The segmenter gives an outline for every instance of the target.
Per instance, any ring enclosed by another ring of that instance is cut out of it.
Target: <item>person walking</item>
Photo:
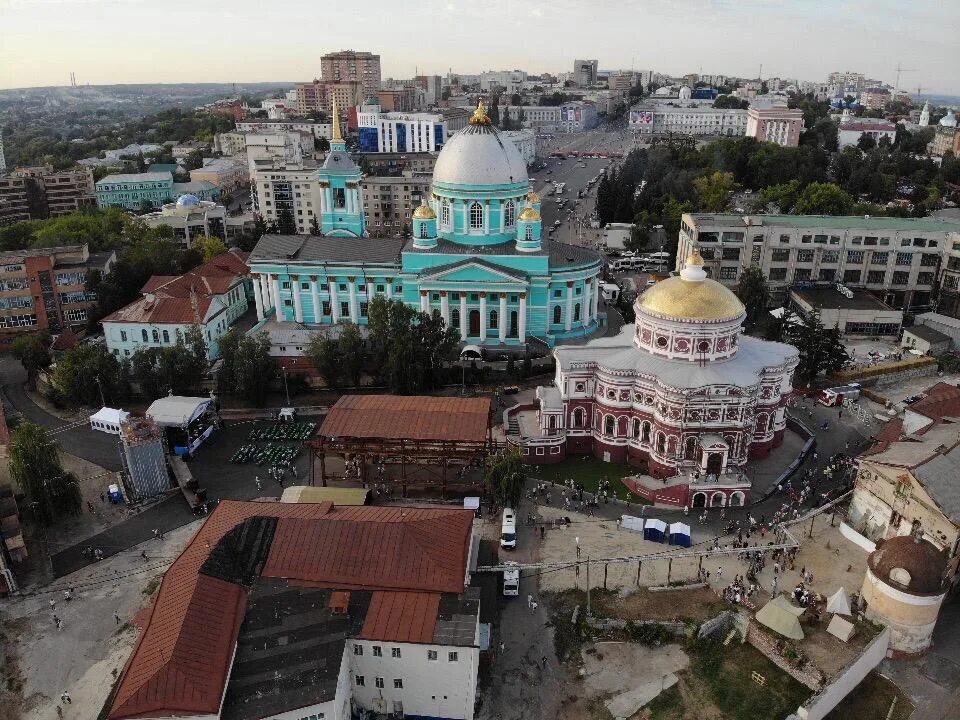
[[[117,611],[114,612],[114,617],[116,625],[120,625],[121,619]]]
[[[61,695],[61,701],[65,704],[72,704],[72,699],[70,695],[67,691],[63,691]]]

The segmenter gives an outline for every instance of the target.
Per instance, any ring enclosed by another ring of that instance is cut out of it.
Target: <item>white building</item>
[[[499,86],[505,88],[508,93],[519,92],[527,78],[527,72],[520,70],[507,70],[505,71],[486,71],[480,74],[479,79],[480,89],[485,92],[489,91],[492,86]]]
[[[139,217],[148,227],[154,228],[164,226],[172,228],[175,238],[180,246],[186,249],[192,247],[194,239],[206,235],[227,240],[226,222],[227,218],[226,208],[222,205],[209,201],[202,201],[191,195],[183,195],[176,202],[164,204],[159,211],[145,214]]]
[[[246,148],[246,133],[234,131],[216,133],[214,141],[214,150],[228,156],[243,154]]]
[[[838,130],[838,143],[840,149],[858,144],[863,136],[872,137],[878,144],[883,138],[887,138],[891,144],[895,141],[897,128],[894,123],[884,120],[865,118],[855,118],[850,115],[848,110],[844,110]]]
[[[501,132],[501,136],[510,139],[514,144],[527,165],[532,164],[536,156],[536,134],[534,130],[528,128],[522,130]]]
[[[316,138],[321,138],[329,140],[332,136],[332,124],[301,120],[296,121],[288,120],[258,120],[254,121],[241,121],[236,124],[236,131],[246,133],[274,134],[280,132],[297,132],[309,134]]]
[[[663,104],[651,105],[637,105],[629,111],[629,128],[641,135],[735,136],[743,136],[746,132],[748,111],[739,109],[719,109],[711,107],[683,107]]]
[[[595,127],[597,123],[597,108],[592,103],[581,101],[572,101],[556,106],[510,106],[506,110],[509,114],[511,120],[522,122],[523,126],[542,130],[546,132],[578,132]]]
[[[434,113],[381,112],[379,105],[367,105],[361,107],[358,113],[359,139],[360,152],[434,152],[440,150],[448,135],[443,115]]]

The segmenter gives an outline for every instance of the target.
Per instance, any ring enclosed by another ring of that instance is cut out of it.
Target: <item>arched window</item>
[[[427,224],[423,221],[419,226],[419,237],[424,239],[428,237],[428,233]]]
[[[578,322],[581,318],[581,307],[580,303],[576,303],[574,307],[574,316],[573,320]]]
[[[449,325],[452,327],[459,327],[460,321],[460,310],[458,309],[451,310],[450,321]]]
[[[641,441],[648,444],[650,442],[651,424],[647,422],[642,423]]]
[[[149,340],[148,333],[146,329],[142,329],[142,340],[145,342],[149,342]]]
[[[528,241],[532,241],[534,238],[533,225],[527,225],[525,231],[525,239]]]
[[[761,434],[767,431],[768,416],[764,413],[761,413],[757,416],[755,429],[757,434]]]
[[[441,221],[442,225],[446,226],[450,226],[450,219],[451,215],[450,210],[450,203],[446,200],[441,203]]]
[[[696,455],[697,441],[696,437],[690,437],[686,440],[685,449],[685,456],[684,454],[686,460],[694,460]]]
[[[573,414],[572,424],[574,428],[581,428],[584,426],[585,412],[583,408],[576,408]]]
[[[515,205],[512,200],[508,200],[504,207],[504,223],[507,227],[515,225]]]
[[[657,437],[657,443],[656,448],[658,453],[662,455],[664,453],[666,444],[666,438],[663,433],[659,433]]]
[[[162,332],[163,340],[164,343],[168,343],[170,342],[169,333],[165,328]]]
[[[604,421],[604,434],[608,436],[615,436],[615,418],[611,415],[606,415]]]
[[[498,329],[499,325],[499,316],[497,310],[491,310],[489,314],[489,325],[490,329]]]
[[[160,338],[158,330],[155,327],[152,331],[153,342],[158,343],[160,342]]]
[[[553,323],[557,324],[561,323],[562,317],[562,313],[561,306],[556,305],[553,310]]]
[[[633,422],[632,436],[635,438],[639,438],[640,436],[641,423],[638,419],[634,419]]]
[[[484,225],[484,217],[483,208],[480,203],[475,201],[471,204],[469,214],[470,229],[481,229]]]

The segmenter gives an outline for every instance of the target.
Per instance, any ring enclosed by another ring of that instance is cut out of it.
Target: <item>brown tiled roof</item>
[[[320,430],[320,436],[331,438],[338,437],[372,438],[385,437],[424,440],[449,440],[482,441],[487,438],[491,404],[489,398],[471,398],[375,395],[348,395],[340,398],[329,412]]]
[[[358,637],[361,639],[430,644],[433,640],[441,595],[437,593],[407,592],[375,592],[372,596],[363,627]]]
[[[102,322],[123,322],[165,324],[193,324],[198,316],[202,322],[212,302],[212,297],[198,295],[196,313],[194,309],[192,299],[188,297],[163,297],[155,296],[151,298],[143,297],[103,318]]]
[[[168,714],[215,714],[219,709],[235,640],[244,615],[247,594],[241,586],[199,574],[200,569],[214,546],[236,525],[252,516],[320,518],[330,510],[330,504],[292,504],[222,501],[166,573],[154,603],[147,627],[130,656],[109,715],[110,720],[141,717],[161,710]]]
[[[883,425],[875,437],[872,445],[860,454],[864,456],[868,456],[882,452],[888,448],[891,443],[899,441],[902,435],[903,421],[901,418],[894,418]]]
[[[155,293],[171,297],[189,297],[192,291],[200,295],[212,295],[226,293],[239,277],[249,274],[249,268],[246,264],[245,260],[249,253],[229,251],[220,255],[182,275],[177,276],[163,275],[152,276],[141,289],[141,293]]]
[[[169,715],[216,715],[219,711],[239,630],[246,612],[247,588],[200,572],[227,533],[251,518],[278,518],[263,575],[345,590],[401,591],[373,594],[410,596],[393,599],[384,597],[369,631],[389,638],[391,617],[412,620],[412,627],[395,626],[392,634],[407,637],[425,637],[438,616],[431,597],[443,592],[463,593],[473,516],[471,511],[461,509],[356,507],[334,508],[332,504],[222,501],[165,574],[145,628],[126,666],[108,717],[112,720]]]
[[[142,293],[147,293],[154,292],[159,288],[181,276],[174,275],[154,275],[149,278],[140,291]]]
[[[937,421],[950,417],[960,417],[960,388],[940,381],[925,392],[925,397],[909,406],[910,410]]]
[[[338,509],[321,522],[297,519],[280,519],[262,576],[286,578],[293,581],[343,589],[431,591],[436,592],[462,592],[465,580],[464,559],[467,555],[473,518],[472,512],[459,509],[354,506]]]

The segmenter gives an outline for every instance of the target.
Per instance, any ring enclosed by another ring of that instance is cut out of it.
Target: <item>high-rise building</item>
[[[597,83],[598,67],[598,60],[594,59],[588,60],[581,60],[579,59],[574,61],[573,79],[576,84],[580,86],[589,86]]]
[[[380,56],[368,52],[349,50],[345,50],[337,52],[329,53],[321,57],[321,77],[324,81],[336,83],[355,81],[360,83],[362,87],[362,95],[364,99],[372,95],[376,95],[380,89],[381,77]],[[341,103],[338,97],[338,105],[345,108],[349,106]]]

